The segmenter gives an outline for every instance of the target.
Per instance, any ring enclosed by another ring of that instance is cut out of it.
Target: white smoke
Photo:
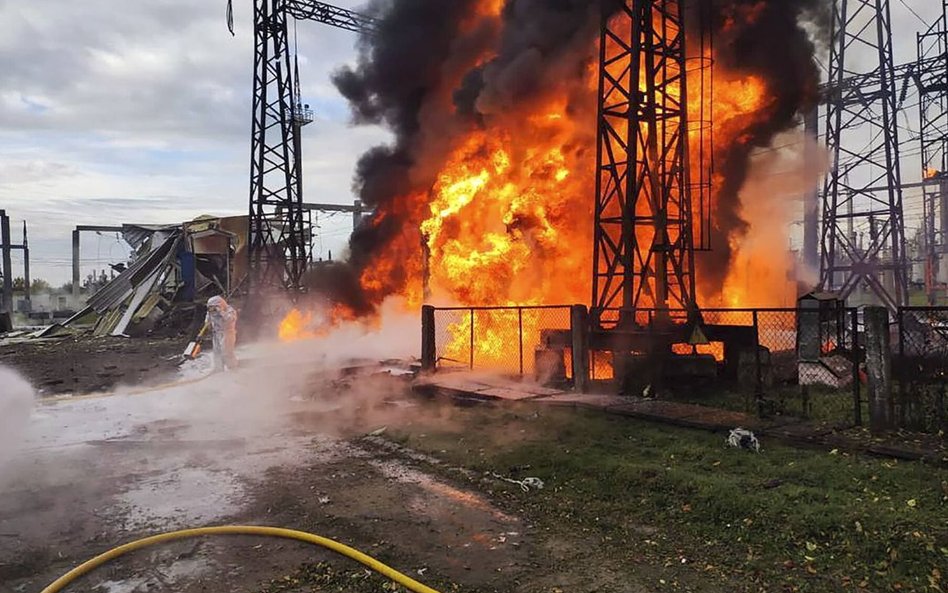
[[[35,396],[34,390],[30,383],[12,370],[5,367],[0,367],[0,469],[9,459],[13,457],[19,447],[28,426]]]
[[[801,129],[776,135],[771,148],[761,150],[752,156],[747,179],[740,192],[741,215],[749,224],[745,234],[732,240],[734,254],[725,288],[725,295],[742,295],[739,301],[718,303],[727,306],[768,306],[791,307],[795,305],[798,280],[813,285],[816,279],[814,270],[806,270],[791,247],[802,242],[802,226],[793,224],[802,216],[803,204],[801,200],[819,181],[826,171],[828,160],[824,149],[814,144],[815,140],[805,137]],[[810,163],[806,155],[809,149],[815,156]]]

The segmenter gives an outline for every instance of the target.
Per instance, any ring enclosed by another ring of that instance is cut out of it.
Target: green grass
[[[770,402],[770,407],[775,415],[804,419],[847,427],[853,425],[855,415],[852,388],[837,389],[820,385],[810,387],[808,399],[804,399],[799,386],[781,386],[768,388],[763,397]],[[702,405],[709,407],[742,412],[753,415],[757,415],[757,403],[754,393],[749,390],[740,391],[736,390],[707,389],[702,392],[675,393],[670,396],[671,400]],[[868,405],[863,401],[861,412],[863,424],[868,423]],[[865,387],[860,396],[865,399]]]
[[[498,486],[496,495],[548,530],[598,534],[606,552],[620,551],[645,564],[668,566],[684,562],[693,569],[738,585],[738,591],[948,591],[948,472],[930,466],[792,448],[765,441],[762,454],[724,448],[723,436],[587,413],[542,408],[539,418],[531,419],[534,408],[476,409],[463,411],[464,428],[441,431],[421,423],[398,434],[409,447],[430,452],[468,469],[517,475],[515,468],[530,467],[519,475],[539,476],[548,485],[542,492],[525,494],[518,489]]]

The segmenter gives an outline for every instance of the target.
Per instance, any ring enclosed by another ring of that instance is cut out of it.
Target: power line
[[[927,26],[930,24],[922,18],[905,0],[899,0],[901,4],[923,24],[923,25]]]

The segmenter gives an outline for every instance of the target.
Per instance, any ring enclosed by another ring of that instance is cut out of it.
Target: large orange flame
[[[540,97],[508,109],[482,110],[488,125],[478,126],[451,121],[442,125],[456,128],[424,150],[437,151],[435,182],[429,191],[411,193],[392,203],[397,212],[379,212],[368,224],[383,226],[396,219],[411,222],[398,228],[398,237],[364,269],[359,283],[373,303],[394,292],[414,310],[424,301],[440,305],[482,306],[587,303],[590,298],[596,148],[595,121],[598,81],[595,48],[589,48],[590,61],[584,73],[573,73],[549,84]],[[765,79],[716,67],[713,99],[708,87],[690,79],[701,76],[700,69],[689,69],[688,111],[692,121],[713,118],[714,149],[750,143],[749,128],[768,117],[773,95]],[[471,358],[497,366],[510,365],[510,361],[491,359],[518,341],[521,329],[531,349],[544,329],[562,329],[562,324],[537,317],[524,320],[515,311],[489,316],[463,316],[449,327],[454,339],[444,355],[469,364]],[[794,294],[786,273],[761,274],[774,267],[774,254],[757,246],[745,246],[737,237],[730,246],[736,254],[722,295],[719,287],[705,288],[698,294],[698,302],[736,307],[767,305],[771,295]],[[435,107],[421,114],[423,118],[439,110],[452,113],[452,93],[461,79],[446,71],[444,88],[432,89],[430,101]],[[504,0],[480,0],[477,19],[499,22]],[[301,335],[295,327],[308,325],[307,315],[297,312],[284,320],[287,335]],[[711,216],[715,216],[723,179],[715,175],[710,178]],[[731,16],[728,26],[759,18],[760,5]],[[700,125],[688,128],[694,146],[702,129]],[[473,63],[481,64],[493,57],[486,49]],[[533,352],[528,350],[523,367],[531,368]],[[453,133],[462,125],[470,125],[463,134]],[[690,159],[693,169],[703,165],[698,159]],[[714,56],[706,55],[703,62],[714,63]],[[473,331],[475,345],[473,353],[469,345]],[[706,350],[719,356],[714,346]],[[347,318],[334,313],[333,320]],[[423,153],[416,160],[427,162]]]
[[[351,309],[341,303],[337,303],[327,309],[317,307],[304,311],[298,308],[291,309],[281,321],[278,327],[278,336],[280,341],[290,342],[326,336],[339,323],[356,321],[358,317]],[[367,322],[372,324],[372,319]]]
[[[305,313],[297,309],[292,309],[284,318],[279,325],[278,336],[281,341],[294,341],[311,337],[315,337],[315,333],[310,328],[313,317],[313,313]]]

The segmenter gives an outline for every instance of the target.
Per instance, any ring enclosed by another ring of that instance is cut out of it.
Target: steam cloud
[[[336,72],[333,83],[349,102],[355,123],[384,125],[395,133],[394,143],[372,149],[360,158],[353,186],[362,201],[377,212],[351,236],[349,262],[322,268],[314,281],[333,300],[345,303],[359,315],[373,314],[385,296],[404,293],[421,268],[422,249],[419,225],[428,215],[429,192],[452,147],[471,130],[485,130],[511,114],[528,113],[531,105],[553,91],[568,93],[570,113],[588,120],[588,139],[595,137],[595,91],[583,82],[584,74],[596,58],[600,15],[620,9],[623,0],[506,0],[499,18],[489,12],[497,0],[373,0],[367,10],[381,20],[377,33],[361,39],[357,66]],[[700,255],[697,280],[712,291],[721,289],[733,258],[731,241],[747,232],[739,196],[748,174],[752,150],[768,146],[776,135],[795,126],[797,114],[816,103],[819,72],[814,58],[817,47],[800,25],[805,20],[825,30],[828,0],[694,0],[703,3],[714,32],[717,67],[765,80],[772,95],[764,113],[749,120],[738,141],[714,155],[723,181],[718,196],[712,230],[713,251]],[[593,187],[588,192],[589,208],[577,211],[574,224],[592,226]],[[374,272],[375,283],[359,282],[365,272],[378,265],[378,254],[385,253],[386,267]],[[583,148],[591,177],[595,161],[593,141]]]
[[[27,428],[35,396],[32,386],[24,379],[10,369],[0,366],[0,467],[14,455]]]

